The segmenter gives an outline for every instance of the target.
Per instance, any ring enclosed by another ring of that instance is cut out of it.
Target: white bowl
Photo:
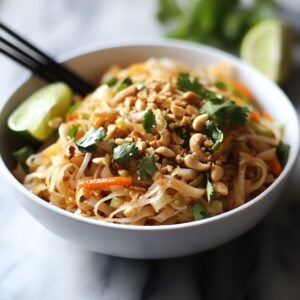
[[[36,78],[29,76],[12,88],[12,92],[4,101],[0,117],[0,151],[1,155],[0,168],[12,186],[18,201],[26,210],[44,226],[54,233],[69,241],[87,249],[105,254],[123,257],[145,259],[177,257],[194,253],[214,247],[232,239],[243,233],[263,218],[280,194],[295,163],[299,148],[299,126],[295,110],[285,94],[273,83],[261,74],[231,55],[210,47],[191,43],[161,40],[122,42],[74,53],[66,59],[67,64],[87,79],[97,82],[102,72],[112,64],[119,64],[124,66],[153,57],[169,57],[186,63],[192,66],[203,64],[211,64],[229,62],[236,66],[238,78],[248,86],[264,111],[270,112],[272,116],[286,126],[284,140],[290,144],[291,148],[290,154],[287,164],[282,173],[270,187],[253,200],[242,206],[224,214],[200,221],[182,224],[148,227],[113,224],[106,223],[81,217],[56,207],[42,200],[30,192],[20,183],[15,179],[10,170],[14,167],[11,152],[20,145],[20,141],[13,133],[9,131],[6,124],[8,116],[21,101],[44,83]]]

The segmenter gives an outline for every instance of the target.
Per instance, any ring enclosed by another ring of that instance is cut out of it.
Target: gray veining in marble
[[[299,160],[285,192],[276,206],[263,222],[241,237],[218,248],[193,256],[169,260],[153,261],[137,261],[110,257],[83,250],[57,237],[43,228],[16,203],[0,172],[0,300],[22,299],[26,300],[81,299],[121,300],[208,299],[246,299],[265,300],[300,299],[300,202],[298,189],[300,174]],[[81,45],[127,37],[142,36],[155,37],[162,35],[162,30],[154,20],[155,0],[97,0],[74,1],[70,0],[0,0],[0,18],[12,26],[53,55],[57,55]],[[4,95],[12,84],[27,71],[1,56],[0,61],[0,95]],[[294,72],[289,81],[283,87],[300,111],[300,43],[295,49],[297,60]]]

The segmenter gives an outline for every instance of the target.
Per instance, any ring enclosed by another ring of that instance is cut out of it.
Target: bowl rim
[[[142,38],[137,38],[121,39],[105,42],[88,44],[74,49],[63,54],[58,57],[58,61],[68,63],[69,60],[75,59],[81,56],[105,50],[130,47],[152,47],[169,47],[184,50],[200,51],[230,61],[244,69],[248,70],[264,81],[267,81],[270,86],[285,99],[285,105],[289,107],[293,115],[289,118],[293,118],[296,122],[298,128],[294,128],[295,136],[294,146],[295,150],[289,157],[287,163],[279,177],[264,191],[250,201],[236,208],[216,216],[201,220],[184,223],[167,225],[143,226],[111,223],[103,221],[83,217],[55,206],[45,201],[32,193],[21,183],[15,178],[4,162],[0,154],[0,168],[9,182],[19,191],[32,201],[45,208],[78,222],[83,222],[87,225],[94,225],[108,228],[114,230],[152,232],[185,229],[212,223],[217,223],[236,215],[249,208],[258,204],[266,195],[274,190],[279,184],[283,182],[294,166],[299,153],[300,141],[300,126],[298,117],[295,109],[287,95],[274,83],[269,79],[258,71],[235,56],[213,47],[186,41],[178,41],[161,38]],[[0,115],[1,117],[3,107],[7,104],[12,95],[33,77],[32,73],[28,71],[28,74],[24,75],[5,93],[0,102]]]

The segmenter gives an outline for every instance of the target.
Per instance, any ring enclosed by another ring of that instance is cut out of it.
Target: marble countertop
[[[300,160],[289,181],[285,192],[272,211],[260,224],[239,238],[218,248],[193,256],[169,260],[149,261],[138,261],[111,257],[86,251],[57,237],[42,227],[17,204],[0,172],[0,300],[20,299],[33,300],[67,299],[77,300],[84,299],[119,300],[210,299],[246,299],[265,300],[300,299],[300,201],[297,186],[300,176]],[[154,19],[156,1],[126,0],[97,1],[93,0],[78,1],[68,0],[0,0],[0,19],[6,22],[54,56],[78,46],[96,42],[108,41],[119,38],[140,36],[155,37],[162,35],[162,30]],[[26,71],[1,55],[0,60],[0,95],[4,95],[12,83],[23,75]],[[294,70],[290,80],[283,87],[300,113],[300,46],[299,41],[295,49],[296,61]]]

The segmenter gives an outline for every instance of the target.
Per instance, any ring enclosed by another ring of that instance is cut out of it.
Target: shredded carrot
[[[132,185],[133,180],[132,177],[123,177],[119,176],[121,177],[111,177],[105,178],[91,179],[87,179],[80,182],[79,185],[81,188],[92,189],[99,189],[117,185],[122,186],[128,186]]]
[[[104,122],[106,117],[107,117],[107,113],[106,115],[105,113],[97,117],[94,123],[95,128],[98,128],[103,125]]]
[[[215,160],[224,152],[231,142],[233,138],[233,134],[231,133],[227,135],[224,139],[218,150],[212,155],[212,159]]]
[[[253,109],[250,114],[250,120],[254,122],[259,123],[260,119],[260,115],[258,111],[254,109]]]
[[[272,120],[272,117],[271,116],[268,112],[264,111],[263,114],[263,118],[267,120]]]
[[[66,121],[71,121],[78,118],[78,114],[77,113],[74,113],[66,115]]]
[[[280,175],[282,171],[282,167],[278,159],[277,158],[273,158],[267,161],[267,162],[270,167],[272,174],[277,177],[278,176]]]
[[[233,80],[229,80],[229,83],[238,91],[246,98],[250,100],[254,99],[252,94],[249,90],[244,84],[239,81],[235,79],[231,79]]]

